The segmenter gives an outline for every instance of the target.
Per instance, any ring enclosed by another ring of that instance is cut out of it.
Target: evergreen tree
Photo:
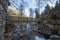
[[[30,9],[30,18],[34,18],[34,9],[30,8],[29,11]]]
[[[50,6],[47,4],[44,11],[45,14],[49,13],[50,9]]]
[[[47,4],[45,8],[46,11],[50,10],[50,6]]]
[[[32,8],[28,9],[30,10],[30,18],[33,18],[33,9]]]
[[[59,4],[57,0],[55,6],[57,6]]]
[[[37,8],[35,9],[36,17],[37,18],[39,18],[39,12]]]

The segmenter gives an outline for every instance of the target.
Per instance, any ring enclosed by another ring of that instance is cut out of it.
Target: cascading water
[[[12,40],[19,40],[20,38],[21,31],[21,27],[18,25],[13,28]]]
[[[37,34],[39,33],[32,30],[37,29],[37,26],[33,24],[34,25],[29,24],[25,24],[25,30],[26,31],[22,32],[22,27],[20,25],[16,25],[13,29],[12,40],[20,40],[21,34],[23,34],[27,40],[44,40],[44,37],[38,36],[41,34]],[[22,40],[23,40],[23,39],[22,38]],[[24,38],[24,40],[25,40],[25,39]]]

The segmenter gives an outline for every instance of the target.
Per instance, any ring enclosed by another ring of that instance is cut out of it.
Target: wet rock
[[[50,38],[52,40],[60,40],[60,36],[56,35],[51,35]]]

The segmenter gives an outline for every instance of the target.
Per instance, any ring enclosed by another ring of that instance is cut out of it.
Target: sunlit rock
[[[7,11],[9,16],[21,17],[22,15],[22,17],[26,17],[28,16],[23,13],[21,14],[22,13],[18,10],[13,8],[11,10],[9,7]]]

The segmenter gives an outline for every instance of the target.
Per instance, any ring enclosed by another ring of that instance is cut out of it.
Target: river
[[[33,31],[34,28],[36,30],[37,27],[35,26],[37,25],[25,24],[25,28],[26,26],[25,31],[22,32],[22,27],[20,25],[16,25],[13,29],[12,40],[19,40],[21,36],[22,35],[26,35],[27,40],[45,40],[44,36],[40,34],[37,32]]]

